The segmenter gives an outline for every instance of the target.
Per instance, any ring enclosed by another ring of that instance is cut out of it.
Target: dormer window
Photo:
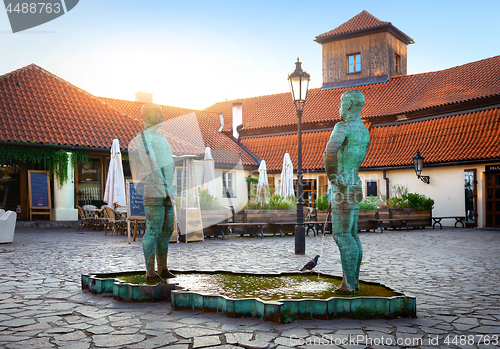
[[[395,54],[395,73],[396,75],[400,75],[401,73],[401,56],[399,54]]]
[[[354,73],[361,72],[361,54],[359,53],[355,53],[357,54],[353,54],[347,55],[348,61],[348,73]]]

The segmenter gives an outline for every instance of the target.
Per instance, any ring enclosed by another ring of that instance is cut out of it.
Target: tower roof
[[[382,21],[377,18],[365,10],[363,11],[346,22],[328,32],[318,35],[315,40],[316,41],[321,44],[326,42],[343,39],[349,37],[353,37],[367,34],[368,32],[375,31],[389,31],[408,45],[415,42],[409,37],[397,28],[390,22]]]

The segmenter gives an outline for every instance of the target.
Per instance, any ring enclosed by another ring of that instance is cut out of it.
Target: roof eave
[[[392,34],[402,41],[407,45],[414,43],[413,39],[408,36],[390,23],[382,25],[346,33],[332,35],[323,37],[318,36],[313,40],[321,44],[334,41],[342,40],[355,37],[386,31],[390,32]]]

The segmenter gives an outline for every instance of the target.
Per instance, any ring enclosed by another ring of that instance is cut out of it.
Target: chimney
[[[153,101],[153,95],[152,93],[142,92],[136,92],[135,95],[135,101],[140,102],[148,103],[152,103]]]
[[[238,126],[242,126],[242,103],[240,102],[234,102],[232,105],[232,126],[233,136],[236,140],[237,139],[239,138],[239,134],[237,130]]]

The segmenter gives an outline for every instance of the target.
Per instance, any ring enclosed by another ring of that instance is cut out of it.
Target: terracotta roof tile
[[[338,109],[341,95],[348,90],[355,89],[359,90],[365,95],[366,103],[362,111],[362,117],[370,122],[374,121],[379,117],[403,114],[442,106],[456,104],[467,101],[500,95],[500,56],[493,57],[440,71],[411,75],[391,77],[388,82],[354,87],[324,90],[317,88],[309,90],[302,121],[306,124],[340,120]],[[262,134],[266,134],[266,128],[292,125],[296,125],[297,119],[290,92],[279,94],[248,98],[236,101],[242,104],[244,130],[262,130]],[[223,114],[225,122],[224,131],[230,131],[232,127],[232,105],[235,101],[228,101],[215,104],[204,110]]]
[[[143,122],[119,111],[102,102],[97,98],[43,69],[33,64],[0,77],[0,120],[0,140],[15,142],[27,142],[37,144],[55,144],[109,149],[114,138],[118,138],[122,149],[126,149],[128,144],[144,126]],[[200,150],[175,142],[171,145],[174,153],[181,154],[187,151],[203,154],[204,148]]]
[[[253,157],[240,147],[231,139],[225,134],[218,132],[220,121],[218,113],[194,110],[161,105],[164,116],[164,124],[161,128],[178,139],[191,144],[202,150],[203,154],[206,146],[210,147],[215,162],[220,164],[235,165],[241,162],[244,165],[257,165]],[[142,119],[141,109],[145,102],[138,102],[99,97],[104,102],[120,111],[128,114],[137,119]]]
[[[500,157],[500,109],[496,108],[487,110],[438,118],[390,126],[372,127],[370,132],[371,142],[366,158],[362,165],[365,168],[376,167],[403,166],[412,165],[412,159],[418,149],[425,159],[425,163],[442,163],[469,160],[477,160],[494,159]]]
[[[15,142],[50,143],[66,145],[102,148],[110,148],[113,138],[119,138],[122,144],[129,141],[140,127],[141,123],[110,108],[91,95],[37,66],[33,64],[0,77],[0,94],[4,96],[0,103],[0,114],[3,121],[0,125],[0,139]]]
[[[328,32],[318,35],[316,39],[324,38],[342,34],[350,33],[372,28],[378,27],[389,24],[391,23],[389,22],[382,21],[375,17],[365,10],[363,11],[346,22],[340,25],[334,29]]]
[[[443,163],[467,160],[473,160],[496,159],[500,158],[500,108],[487,110],[389,126],[371,127],[370,132],[371,142],[365,159],[361,168],[373,168],[412,165],[412,159],[419,149],[426,163]],[[297,166],[297,134],[292,134],[243,138],[240,142],[261,159],[266,160],[266,164],[269,171],[281,171],[283,157],[286,152],[290,154],[295,170]],[[303,170],[319,170],[324,168],[322,155],[330,137],[332,131],[303,132]]]

